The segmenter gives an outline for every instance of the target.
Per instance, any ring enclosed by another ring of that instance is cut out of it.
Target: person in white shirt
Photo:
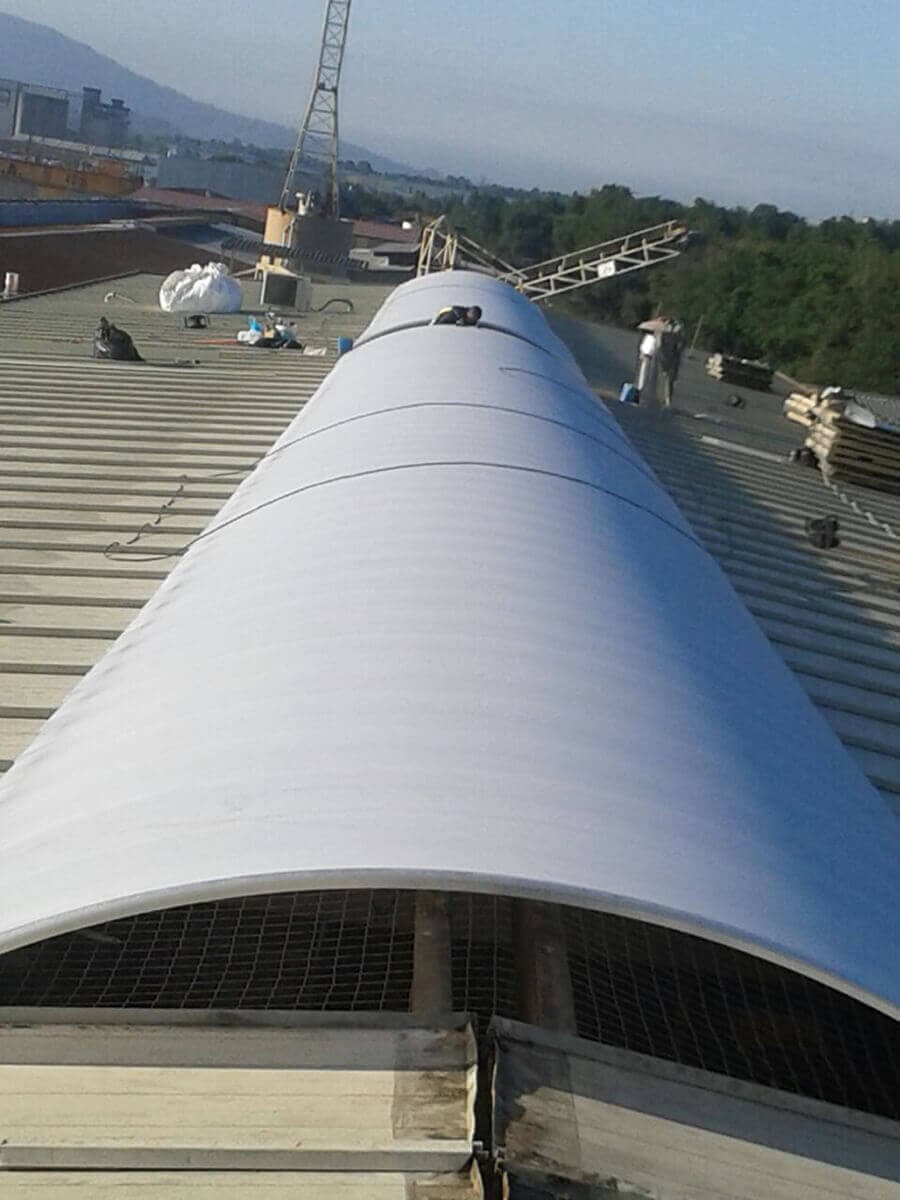
[[[639,355],[636,387],[638,394],[638,403],[645,407],[653,407],[656,403],[657,371],[658,343],[655,333],[647,331],[642,338],[639,347]]]

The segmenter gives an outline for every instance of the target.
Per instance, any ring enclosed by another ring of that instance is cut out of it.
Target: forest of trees
[[[750,210],[722,208],[699,198],[690,207],[656,197],[638,198],[625,187],[607,186],[585,195],[566,196],[533,192],[510,199],[489,189],[477,191],[447,209],[452,224],[516,265],[523,265],[677,217],[700,235],[680,260],[572,294],[570,304],[591,317],[629,327],[658,312],[680,317],[690,335],[702,317],[701,346],[761,359],[804,379],[887,392],[900,391],[900,222],[857,221],[844,217],[815,224],[766,204]]]

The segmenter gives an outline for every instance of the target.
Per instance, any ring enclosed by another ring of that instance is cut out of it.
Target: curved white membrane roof
[[[405,284],[388,302],[371,327],[381,334],[350,352],[99,665],[86,677],[0,784],[0,947],[5,949],[116,916],[216,897],[332,886],[439,887],[537,897],[629,914],[736,945],[830,982],[894,1015],[899,1004],[897,822],[817,713],[534,307],[500,283],[462,273]],[[488,323],[511,331],[422,326],[445,303],[480,303]]]
[[[465,307],[476,304],[482,308],[482,328],[500,330],[534,344],[578,371],[571,353],[551,330],[539,309],[511,288],[487,276],[472,272],[445,272],[424,277],[394,290],[357,342],[358,346],[385,334],[429,323],[442,307],[454,305]]]

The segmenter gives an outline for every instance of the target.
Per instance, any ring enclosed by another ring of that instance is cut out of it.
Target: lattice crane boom
[[[539,300],[674,259],[680,255],[688,238],[688,229],[681,223],[675,220],[632,232],[624,236],[570,252],[520,270],[516,269],[501,278],[534,299]]]
[[[336,219],[339,215],[338,140],[338,94],[352,0],[327,0],[319,58],[313,88],[285,179],[280,202],[281,211],[287,211],[296,206],[295,198],[304,168],[312,175],[327,178],[327,190],[324,199],[324,213]]]
[[[427,226],[423,233],[418,266],[419,276],[466,264],[489,272],[536,301],[671,260],[679,256],[688,241],[688,230],[682,223],[673,220],[564,254],[524,268],[515,268],[469,238],[452,230],[444,216]]]

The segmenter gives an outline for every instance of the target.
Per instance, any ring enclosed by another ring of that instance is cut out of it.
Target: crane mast
[[[339,85],[352,0],[328,0],[326,10],[317,69],[312,91],[284,182],[279,208],[284,212],[298,207],[297,194],[302,191],[314,192],[316,186],[301,188],[303,177],[326,181],[320,209],[326,216],[338,218],[340,205],[338,169],[338,103]]]
[[[440,216],[423,230],[417,273],[423,275],[464,264],[496,276],[537,302],[566,292],[677,258],[688,242],[689,232],[680,222],[672,220],[520,269],[450,226],[445,216]],[[271,250],[275,245],[296,251],[303,239],[300,232],[301,220],[314,208],[321,217],[331,218],[337,230],[340,211],[338,164],[338,96],[352,0],[327,0],[319,56],[313,87],[287,171],[278,208],[269,209],[266,227],[269,267],[286,270],[288,261]],[[266,270],[265,255],[260,261],[260,269]]]

